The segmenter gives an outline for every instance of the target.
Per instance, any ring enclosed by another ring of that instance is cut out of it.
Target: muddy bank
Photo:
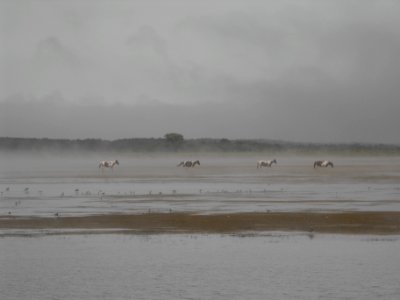
[[[152,213],[127,215],[123,214],[110,214],[76,217],[70,217],[56,216],[52,218],[26,217],[6,217],[0,218],[0,229],[46,229],[50,230],[79,229],[86,233],[91,230],[123,229],[135,233],[236,233],[246,231],[300,231],[330,233],[357,234],[400,234],[400,212],[346,212],[324,213],[300,212],[289,212],[269,213],[245,213],[202,215],[187,213]]]

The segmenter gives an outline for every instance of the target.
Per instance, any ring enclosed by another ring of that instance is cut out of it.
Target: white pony
[[[320,159],[319,161],[315,161],[314,164],[314,168],[317,167],[326,167],[331,166],[333,168],[334,166],[332,162],[327,160],[321,161]]]
[[[104,168],[111,168],[113,171],[113,167],[116,165],[120,165],[119,164],[118,160],[112,160],[108,161],[101,161],[99,165],[99,169],[100,167],[103,172]]]
[[[267,167],[271,167],[273,163],[277,164],[277,163],[276,159],[272,159],[274,160],[267,160],[269,161],[263,160],[261,160],[257,162],[257,168]]]
[[[198,160],[194,161],[184,161],[180,162],[177,166],[189,167],[193,167],[197,164],[200,165],[200,161]]]

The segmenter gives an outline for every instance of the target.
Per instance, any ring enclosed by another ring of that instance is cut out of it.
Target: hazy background
[[[400,143],[400,1],[305,1],[89,1],[0,0],[0,136],[66,138],[96,138],[111,139],[135,137],[162,137],[165,133],[176,131],[188,138],[206,137],[225,138],[261,138],[311,142],[363,142]]]

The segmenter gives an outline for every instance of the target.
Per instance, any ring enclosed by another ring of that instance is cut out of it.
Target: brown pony
[[[120,165],[119,164],[118,160],[112,160],[108,161],[101,161],[99,165],[99,169],[100,167],[103,172],[104,168],[111,168],[113,171],[113,167],[116,165]]]
[[[314,168],[317,167],[326,167],[331,166],[333,168],[334,166],[332,162],[327,160],[321,161],[321,160],[319,161],[315,161],[314,164]]]
[[[196,161],[184,161],[180,162],[177,166],[189,167],[193,167],[198,164],[199,165],[200,165],[200,161],[198,160],[194,160]]]
[[[257,168],[267,167],[271,167],[273,163],[277,164],[277,163],[276,159],[272,159],[274,160],[261,160],[257,162]]]

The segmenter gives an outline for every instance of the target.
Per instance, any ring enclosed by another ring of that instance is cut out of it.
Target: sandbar
[[[250,212],[215,214],[201,214],[189,212],[181,213],[156,213],[132,214],[110,214],[79,216],[29,217],[7,216],[0,217],[0,230],[12,229],[29,230],[55,230],[60,231],[73,229],[87,233],[93,230],[122,230],[128,233],[231,233],[268,231],[302,231],[316,233],[363,234],[400,235],[400,212],[346,212]]]

